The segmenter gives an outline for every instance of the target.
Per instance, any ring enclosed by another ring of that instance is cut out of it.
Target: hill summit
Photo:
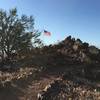
[[[90,77],[95,79],[98,78],[99,78],[100,74],[100,58],[99,60],[100,56],[100,49],[97,48],[97,47],[89,45],[88,43],[84,42],[83,42],[79,39],[71,38],[73,37],[69,36],[62,41],[57,44],[46,46],[42,47],[44,48],[39,49],[41,54],[48,56],[46,68],[47,69],[50,71],[52,69],[53,71],[60,70],[60,73],[62,69],[65,69],[61,72],[66,72],[66,69],[73,73],[79,73],[79,75],[84,73],[85,77],[91,78]],[[37,49],[36,51],[38,51]]]
[[[53,45],[45,46],[43,48],[44,53],[50,53],[48,54],[53,53],[55,53],[62,54],[62,55],[71,57],[75,60],[77,61],[91,63],[91,62],[96,63],[100,63],[100,58],[99,60],[100,54],[100,49],[98,49],[98,48],[94,46],[90,46],[88,43],[84,42],[83,43],[80,39],[76,39],[75,41],[75,38],[71,38],[71,36],[69,36],[62,41],[57,44]]]

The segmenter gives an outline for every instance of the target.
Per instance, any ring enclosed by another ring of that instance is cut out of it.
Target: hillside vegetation
[[[46,46],[33,48],[33,49],[26,51],[26,53],[21,53],[20,57],[19,59],[19,55],[16,55],[13,60],[12,59],[10,63],[5,62],[2,67],[2,63],[1,62],[0,81],[0,85],[3,92],[1,92],[0,98],[4,100],[8,100],[7,98],[10,98],[14,100],[28,100],[26,99],[33,100],[80,100],[100,100],[100,58],[99,60],[100,54],[100,50],[94,46],[90,46],[88,43],[84,42],[84,43],[79,39],[75,39],[70,36],[69,36],[64,40],[62,41],[57,44]],[[6,99],[6,97],[4,98],[5,93],[7,93],[6,90],[10,91],[8,96]],[[12,92],[16,94],[11,95]],[[23,95],[19,96],[20,92],[21,94]],[[23,92],[21,93],[21,91],[25,91]]]

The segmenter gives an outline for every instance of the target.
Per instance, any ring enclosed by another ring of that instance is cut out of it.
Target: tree
[[[23,16],[19,17],[17,13],[17,9],[16,8],[9,10],[9,12],[3,11],[5,10],[0,10],[0,55],[2,60],[2,62],[5,57],[6,54],[6,58],[10,59],[12,53],[18,52],[19,51],[24,50],[28,48],[28,49],[32,47],[33,45],[32,46],[32,41],[34,41],[34,45],[36,43],[41,44],[41,40],[38,38],[40,35],[40,33],[39,32],[34,30],[34,20],[32,16],[21,15]]]

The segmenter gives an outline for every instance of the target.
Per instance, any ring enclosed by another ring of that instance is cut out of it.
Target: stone
[[[74,44],[73,47],[72,47],[75,52],[78,50],[79,46],[76,44]]]
[[[99,53],[99,49],[94,46],[90,46],[89,48],[89,52],[92,54],[98,55]]]
[[[44,100],[44,97],[45,91],[43,91],[37,94],[37,99],[40,100]]]
[[[49,85],[48,85],[42,90],[44,91],[48,91],[51,87],[50,83]]]

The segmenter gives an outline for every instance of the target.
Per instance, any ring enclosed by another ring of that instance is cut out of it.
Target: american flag
[[[51,32],[46,31],[45,29],[44,31],[44,35],[49,36],[51,36]]]

